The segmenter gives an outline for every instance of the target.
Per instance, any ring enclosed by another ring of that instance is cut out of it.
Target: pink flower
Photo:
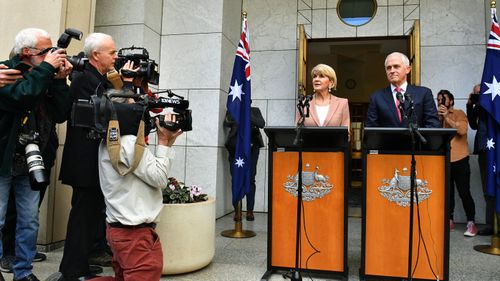
[[[198,196],[202,194],[202,190],[201,187],[194,185],[190,187],[190,193],[191,197],[196,196]]]

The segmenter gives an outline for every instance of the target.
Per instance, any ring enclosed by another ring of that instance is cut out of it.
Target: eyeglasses
[[[58,48],[53,47],[49,47],[41,50],[37,48],[31,48],[29,49],[34,49],[38,51],[40,52],[34,55],[35,56],[40,56],[44,55],[50,51],[52,50],[53,51],[57,49]]]

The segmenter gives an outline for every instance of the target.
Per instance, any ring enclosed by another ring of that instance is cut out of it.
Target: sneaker
[[[90,257],[88,261],[89,265],[95,265],[105,267],[110,267],[112,264],[112,256],[105,251],[104,251],[97,255]]]
[[[89,265],[89,269],[90,275],[95,275],[99,274],[103,272],[103,268],[99,266],[95,265]]]
[[[0,281],[5,281],[5,280],[1,272],[0,273]]]
[[[47,256],[45,254],[38,252],[37,252],[34,257],[33,262],[39,262],[43,261],[47,259]]]
[[[476,236],[478,231],[476,226],[474,222],[473,221],[469,221],[467,224],[467,229],[464,233],[464,236],[472,237]]]
[[[33,274],[31,274],[24,277],[25,278],[18,279],[14,279],[14,281],[41,281]]]
[[[0,259],[0,270],[1,272],[12,273],[12,269],[15,258],[14,256],[8,255],[9,256],[5,256]]]
[[[450,232],[453,232],[455,228],[454,222],[451,218],[449,221],[450,226],[449,229],[450,227]]]

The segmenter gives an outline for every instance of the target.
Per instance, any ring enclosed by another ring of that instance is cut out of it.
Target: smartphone
[[[446,97],[443,95],[442,94],[441,105],[444,105],[445,107],[446,103]]]
[[[25,63],[21,62],[15,66],[14,69],[21,71],[22,73],[28,71],[31,67],[31,66]]]

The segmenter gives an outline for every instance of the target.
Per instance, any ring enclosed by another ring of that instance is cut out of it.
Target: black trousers
[[[88,259],[100,230],[105,219],[105,206],[103,194],[99,186],[89,187],[79,187],[73,186],[72,202],[71,200],[72,207],[69,216],[63,256],[59,270],[66,279],[73,279],[83,276],[90,275]]]
[[[454,193],[455,186],[456,186],[464,208],[466,215],[468,221],[475,221],[475,205],[472,197],[470,191],[470,175],[469,156],[455,162],[451,162],[450,198],[450,219],[453,219],[454,210],[455,206]]]
[[[478,152],[478,161],[481,178],[481,181],[483,192],[484,197],[486,205],[485,216],[485,221],[487,226],[492,227],[493,227],[494,220],[495,204],[495,197],[490,196],[487,194],[486,179],[486,174],[487,174],[486,170],[487,154],[486,150],[485,150]]]

